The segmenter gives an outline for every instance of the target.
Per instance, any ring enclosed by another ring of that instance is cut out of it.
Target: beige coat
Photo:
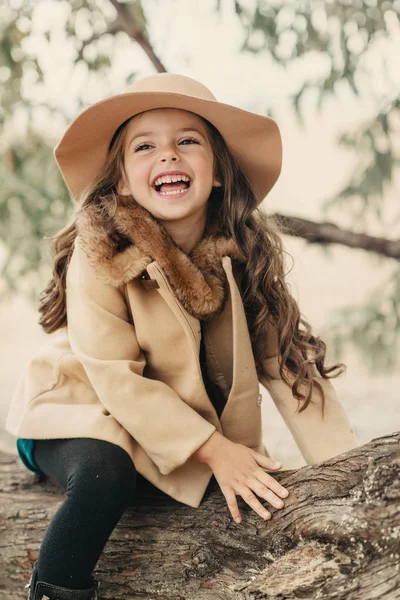
[[[67,272],[66,289],[68,325],[49,335],[48,340],[31,359],[15,392],[7,418],[6,429],[15,436],[34,439],[84,437],[106,440],[122,447],[131,457],[139,473],[174,499],[198,508],[212,473],[209,467],[190,457],[217,430],[231,440],[268,455],[262,439],[260,382],[268,389],[308,465],[344,452],[358,445],[347,417],[330,382],[316,376],[326,392],[326,413],[322,419],[319,395],[303,413],[296,413],[297,403],[289,387],[279,377],[275,335],[272,329],[266,341],[268,352],[274,357],[265,362],[271,378],[258,379],[238,283],[237,250],[230,239],[205,236],[191,255],[185,255],[145,209],[123,207],[104,226],[104,217],[92,207],[78,215],[78,234]],[[220,420],[204,386],[199,363],[200,335],[199,318],[204,318],[204,337],[209,375],[222,389],[227,401]]]

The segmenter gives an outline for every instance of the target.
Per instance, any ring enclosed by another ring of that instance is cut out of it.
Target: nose
[[[176,161],[178,158],[176,149],[173,144],[166,144],[163,149],[162,148],[160,152],[161,158],[161,162],[166,162],[167,160]]]
[[[162,155],[161,162],[167,162],[168,160],[175,161],[177,160],[177,154],[174,150],[168,151],[170,150],[166,150],[162,152]]]

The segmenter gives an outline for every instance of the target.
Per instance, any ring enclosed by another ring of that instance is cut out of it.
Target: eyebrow
[[[147,132],[142,132],[135,134],[133,138],[129,141],[128,147],[130,147],[131,143],[136,139],[140,137],[149,136],[154,135],[154,132],[150,131],[145,131]],[[183,132],[194,131],[198,133],[204,138],[206,136],[200,130],[195,127],[186,127],[179,129],[178,132]]]

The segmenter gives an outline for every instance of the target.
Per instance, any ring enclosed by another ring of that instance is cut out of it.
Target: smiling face
[[[201,119],[193,113],[179,109],[165,108],[147,111],[133,118],[128,124],[124,146],[124,174],[118,186],[119,193],[133,196],[135,200],[165,225],[178,226],[185,226],[186,231],[191,228],[197,228],[205,223],[207,202],[213,186],[221,185],[213,175],[213,154],[205,125]],[[175,171],[182,175],[185,180],[190,179],[189,185],[183,181],[172,181],[180,178],[172,175],[167,179],[160,179],[160,175]]]

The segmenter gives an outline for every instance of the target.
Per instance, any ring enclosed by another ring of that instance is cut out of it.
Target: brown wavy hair
[[[303,411],[310,403],[315,385],[321,396],[323,410],[325,399],[322,386],[314,380],[316,369],[322,378],[327,379],[340,375],[347,367],[342,363],[325,366],[326,345],[320,337],[314,337],[311,326],[301,314],[285,279],[282,235],[284,231],[273,217],[264,212],[258,205],[250,184],[238,165],[218,130],[207,120],[197,115],[205,123],[214,155],[214,170],[223,187],[214,187],[208,201],[207,222],[216,225],[221,234],[233,238],[242,251],[247,260],[241,264],[241,291],[257,372],[267,378],[272,378],[265,367],[266,355],[266,341],[273,331],[277,341],[276,354],[279,365],[279,375],[292,389],[293,396],[303,403],[299,411]],[[108,154],[103,169],[83,192],[67,226],[54,236],[45,239],[53,240],[54,256],[53,277],[41,294],[38,309],[41,316],[39,323],[47,334],[67,325],[65,282],[67,270],[77,232],[75,222],[77,210],[93,203],[97,204],[107,197],[118,203],[117,185],[123,172],[124,156],[124,142],[130,118],[120,125],[110,142]],[[328,377],[333,370],[337,372]]]

